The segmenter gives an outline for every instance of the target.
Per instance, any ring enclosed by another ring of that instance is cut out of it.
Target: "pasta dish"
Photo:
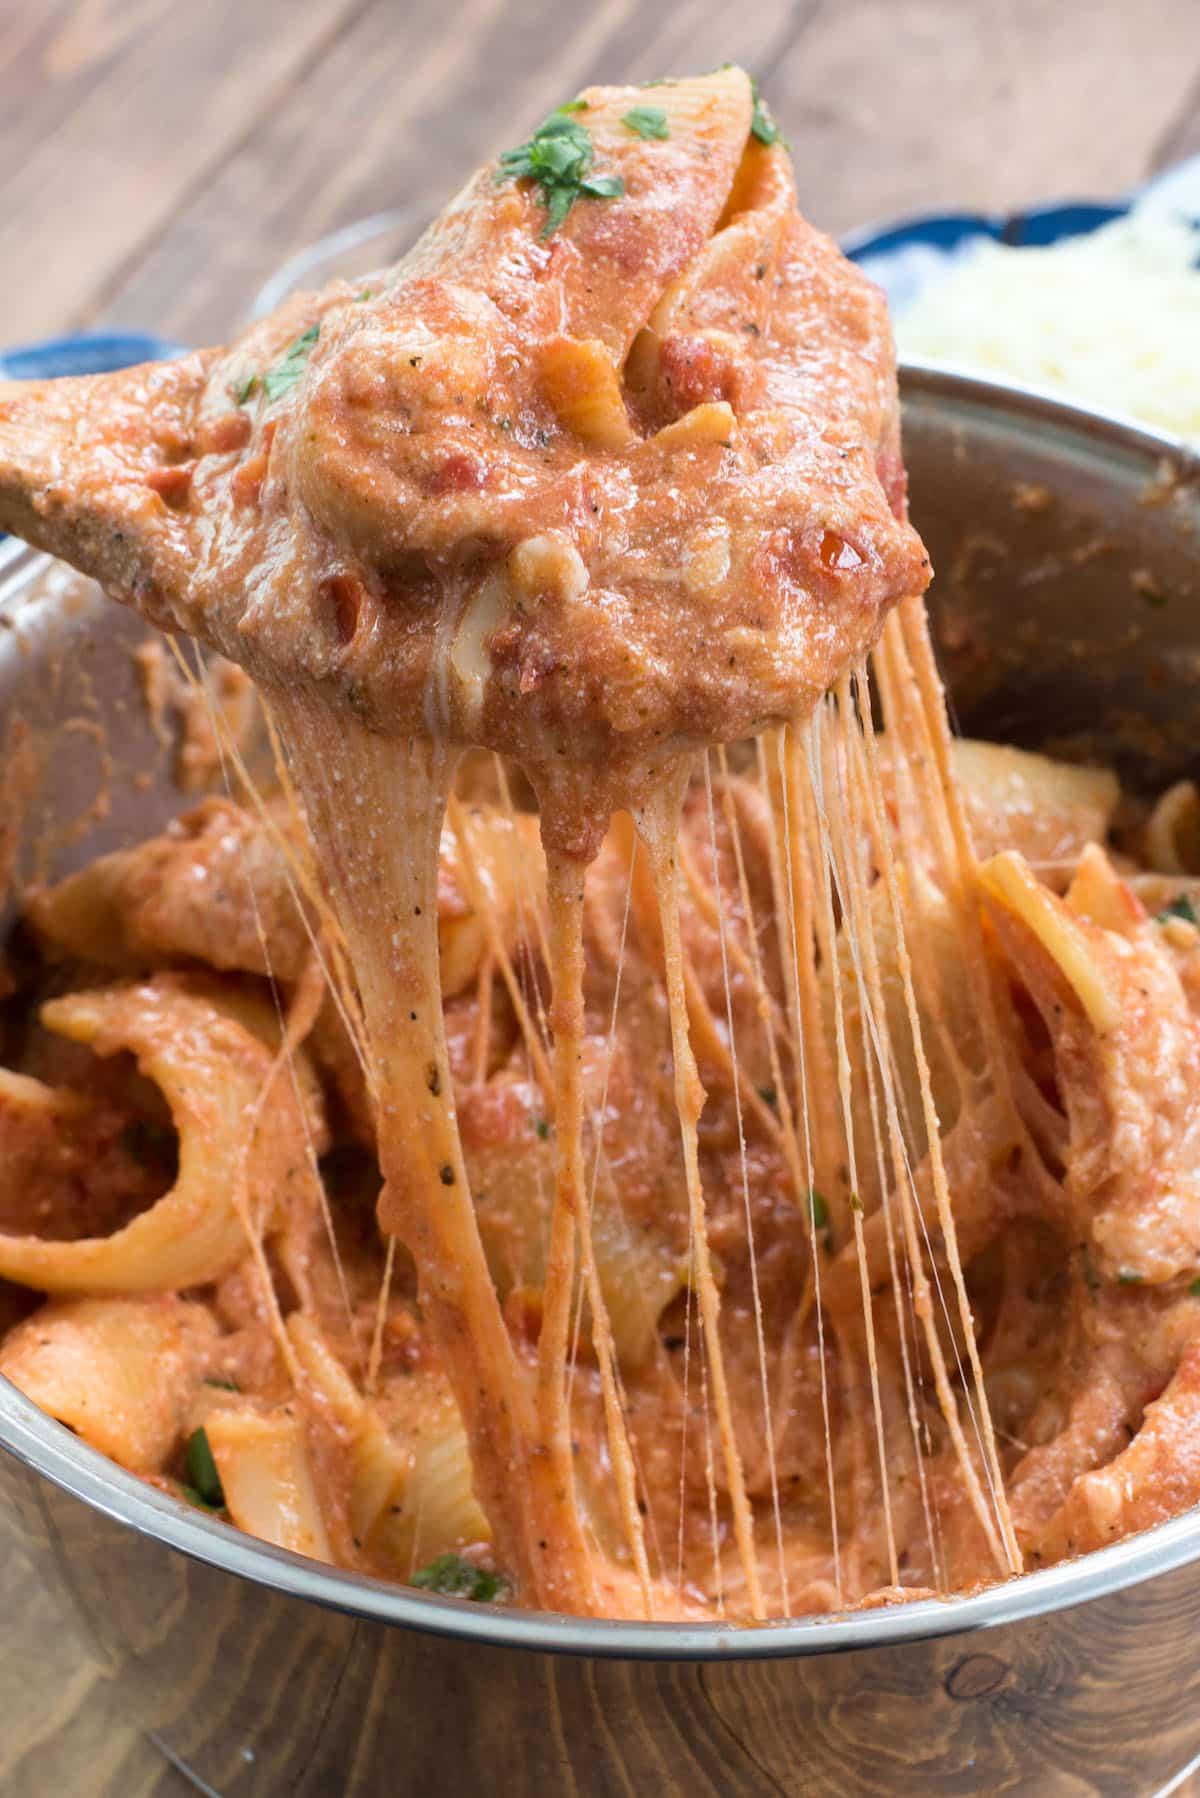
[[[157,836],[26,891],[0,1070],[0,1371],[86,1441],[170,1494],[271,1542],[338,1565],[460,1596],[586,1615],[760,1621],[963,1590],[1104,1545],[1200,1498],[1200,797],[1189,782],[1146,804],[1108,773],[951,736],[923,612],[929,562],[907,516],[892,343],[881,295],[798,215],[786,144],[746,75],[732,68],[692,80],[586,91],[474,178],[397,268],[292,300],[229,347],[99,378],[0,386],[0,523],[72,562],[160,628],[209,716],[225,784]],[[270,782],[251,772],[206,662],[176,632],[252,676],[275,754]]]

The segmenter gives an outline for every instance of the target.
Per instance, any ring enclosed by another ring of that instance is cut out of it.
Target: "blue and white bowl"
[[[906,219],[865,227],[842,237],[842,248],[886,290],[893,312],[898,316],[930,285],[987,240],[1013,247],[1045,247],[1069,238],[1086,235],[1129,214],[1136,206],[1200,222],[1200,155],[1147,182],[1126,197],[1107,201],[1062,200],[1006,215],[977,213],[918,214]]]

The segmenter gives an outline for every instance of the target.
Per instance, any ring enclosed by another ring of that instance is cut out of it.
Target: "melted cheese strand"
[[[543,1041],[534,1033],[524,996],[511,961],[487,886],[479,871],[460,802],[452,792],[447,799],[447,821],[458,845],[460,862],[469,901],[475,911],[482,918],[490,955],[499,967],[536,1071],[536,1077],[550,1115],[554,1114],[556,1082]],[[516,861],[515,824],[509,821],[514,836],[511,851]]]
[[[751,932],[752,906],[747,921],[747,940],[744,945],[739,936],[731,933],[727,943],[728,960],[738,973],[750,978],[755,987],[765,1026],[769,1020],[786,1031],[786,1022],[779,1013],[779,1008],[755,971],[761,963]],[[718,909],[714,891],[700,872],[683,833],[678,842],[679,862],[692,907],[697,917],[715,931],[719,928]],[[741,858],[740,827],[728,788],[727,775],[721,775],[722,795],[721,811],[732,840],[736,839],[738,846],[734,861],[739,861],[744,875],[745,865]],[[748,890],[743,892],[740,880],[737,895],[742,903],[749,905]],[[723,759],[723,750],[718,748],[718,757]],[[761,997],[757,991],[762,983]]]
[[[538,904],[525,860],[515,854],[516,834],[516,811],[511,794],[511,786],[503,760],[499,755],[494,755],[493,760],[503,807],[512,833],[514,888],[518,898],[518,911],[523,916],[526,908],[534,923],[541,955],[545,966],[550,967],[550,947],[542,910]]]
[[[938,848],[944,889],[963,940],[963,963],[972,987],[974,1021],[981,1034],[982,1057],[979,1071],[993,1078],[1010,1111],[1015,1111],[1010,1091],[1009,1052],[998,1019],[995,990],[989,977],[976,878],[977,864],[950,758],[949,728],[942,691],[932,667],[932,652],[921,624],[912,619],[907,601],[892,615],[874,655],[877,667],[890,684],[881,689],[889,734],[895,730],[906,751],[906,764],[925,794],[920,809],[922,827]],[[898,725],[901,716],[908,730]],[[955,1045],[960,1056],[964,1045]]]
[[[972,1377],[979,1424],[983,1437],[984,1457],[1010,1571],[1021,1572],[1023,1559],[1012,1522],[975,1332],[958,1246],[927,1057],[922,1039],[911,963],[903,930],[897,923],[897,955],[906,1010],[909,1020],[927,1137],[930,1175]],[[981,1015],[990,1050],[994,1044],[997,1052],[990,1055],[1007,1092],[1006,1066],[980,941],[980,958],[968,957],[976,971]],[[939,713],[944,724],[939,689],[934,693],[927,684],[919,684],[927,732],[937,750]],[[960,815],[960,827],[951,833],[955,853],[965,859],[968,870],[974,855]],[[947,752],[937,758],[943,794],[956,794]]]
[[[692,1331],[698,1292],[696,1217],[689,1198],[687,1209],[687,1252],[688,1278],[685,1285],[684,1356],[681,1397],[680,1462],[676,1586],[683,1586],[687,1505],[687,1446],[691,1413],[691,1390]],[[724,1594],[717,1524],[717,1497],[711,1437],[712,1422],[708,1398],[706,1342],[702,1326],[697,1333],[700,1397],[699,1414],[704,1430],[705,1473],[710,1521],[710,1545],[713,1551],[716,1598],[720,1614],[724,1615]],[[652,855],[648,854],[633,864],[633,901],[639,933],[647,947],[655,945],[666,985],[666,950],[657,880]],[[669,844],[673,849],[679,840],[677,808],[675,821],[669,825]],[[681,1136],[685,1125],[677,1106]],[[686,963],[680,978],[686,983]],[[636,834],[639,822],[632,820]],[[689,1193],[685,1169],[685,1191]]]
[[[880,1118],[879,1089],[882,1082],[886,1108],[886,1132],[896,1150],[900,1149],[893,1066],[895,1046],[889,1031],[869,896],[862,877],[850,883],[851,913],[842,926],[852,954],[864,1030],[863,1061],[867,1084],[891,1291],[897,1326],[907,1409],[924,1520],[935,1572],[939,1561],[924,1460],[892,1216],[893,1199],[884,1163],[885,1129]],[[877,856],[882,853],[878,818],[871,829],[862,815],[867,774],[859,713],[871,704],[864,667],[857,670],[857,695],[848,678],[837,689],[843,728],[835,769],[839,812],[844,816],[850,844],[868,835]],[[914,1336],[917,1328],[909,1270],[905,1284]]]
[[[630,917],[638,839],[635,831],[630,830],[630,861],[625,890],[612,1009],[606,1044],[601,1096],[593,1121],[595,1148],[588,1202],[589,1217],[594,1205],[600,1169],[604,1165],[613,1199],[624,1223],[625,1215],[620,1185],[612,1180],[603,1143],[604,1123],[607,1115],[609,1086],[613,1057],[623,969]],[[656,1512],[650,1502],[650,1489],[639,1454],[635,1437],[630,1435],[629,1444],[638,1480],[646,1497],[646,1514],[658,1564],[660,1580],[665,1581],[665,1560],[659,1536]],[[618,1358],[614,1352],[613,1363],[623,1416],[628,1415],[628,1402]]]
[[[693,1319],[693,1284],[690,1276],[685,1289],[683,1347],[683,1369],[681,1382],[680,1441],[675,1586],[678,1590],[683,1587],[684,1576],[687,1470],[687,1448],[690,1418],[691,1372],[690,1366]],[[690,1269],[694,1267],[693,1237],[689,1220],[688,1256]]]
[[[919,1078],[931,1169],[941,1228],[958,1300],[981,1413],[983,1461],[997,1515],[1003,1547],[1002,1565],[1019,1572],[1022,1562],[1006,1496],[962,1270],[941,1149],[941,1143],[902,916],[895,860],[886,830],[881,837],[884,854],[883,876],[886,881],[913,1052]],[[934,1366],[944,1418],[951,1429],[962,1472],[974,1497],[977,1484],[949,1390],[939,1344]],[[862,708],[862,725],[875,794],[880,794],[877,745],[869,705]],[[921,1310],[922,1289],[929,1291],[914,1239],[908,1247],[917,1285],[917,1304]],[[930,1318],[927,1333],[931,1351],[937,1335]],[[906,1229],[910,1220],[906,1206]],[[915,1192],[909,1195],[915,1207]]]
[[[866,1341],[869,1378],[891,1585],[899,1585],[899,1571],[887,1467],[887,1450],[880,1389],[877,1348],[864,1233],[853,1116],[852,1074],[848,1051],[840,963],[836,948],[830,959],[839,1091],[851,1190],[849,1207],[858,1267],[862,1318]],[[856,894],[852,891],[864,882],[857,846],[846,845],[844,815],[834,814],[832,824],[824,795],[823,739],[826,716],[830,719],[835,767],[840,759],[841,739],[847,726],[843,704],[826,701],[816,708],[809,725],[806,760],[822,844],[821,884],[826,920],[826,938],[834,942],[833,893],[836,888],[843,918],[853,917]]]
[[[799,726],[788,726],[780,733],[784,750],[780,763],[792,849],[792,883],[796,911],[795,938],[801,950],[797,967],[800,1032],[808,1074],[808,1092],[816,1096],[835,1092],[837,1079],[834,1051],[825,1028],[817,968],[831,961],[835,951],[827,912],[820,900],[824,876],[824,852]],[[840,1233],[848,1233],[848,1213],[843,1195],[845,1152],[837,1106],[817,1103],[811,1107],[808,1120],[815,1177],[826,1203],[834,1210]]]
[[[628,1403],[599,1273],[592,1238],[592,1218],[604,1155],[604,1129],[621,991],[621,979],[633,888],[633,860],[637,854],[637,834],[630,829],[630,872],[626,881],[612,1007],[604,1051],[603,1085],[599,1105],[590,1118],[596,1149],[592,1158],[592,1177],[580,1212],[584,1278],[579,1283],[571,1326],[565,1410],[570,1418],[586,1301],[592,1308],[592,1335],[601,1377],[606,1435],[615,1473],[624,1529],[642,1589],[642,1605],[648,1619],[656,1616],[636,1487],[650,1493],[635,1444],[628,1431]],[[662,1560],[652,1510],[647,1509],[661,1572]],[[612,1195],[619,1214],[624,1219],[621,1191],[616,1187]]]
[[[259,691],[259,703],[273,748],[276,770],[288,807],[300,828],[296,842],[283,833],[265,802],[228,725],[209,701],[210,716],[226,793],[232,798],[232,787],[226,762],[227,757],[280,859],[283,876],[294,905],[366,1083],[370,1084],[370,1071],[356,991],[344,961],[344,940],[338,923],[298,845],[309,842],[305,818],[286,768],[278,736],[265,696]],[[203,690],[208,677],[200,650],[196,651],[200,677],[191,670],[174,636],[165,638],[185,679],[197,690]],[[320,938],[314,930],[304,902],[305,898],[327,931],[334,951],[337,979],[329,972]]]
[[[721,1553],[719,1513],[711,1421],[711,1410],[706,1339],[702,1329],[698,1341],[701,1412],[704,1422],[704,1445],[706,1490],[708,1506],[709,1544],[713,1571],[714,1597],[718,1615],[723,1618],[726,1613],[725,1577]]]
[[[578,1228],[585,1289],[591,1309],[593,1338],[600,1372],[608,1442],[623,1523],[641,1588],[646,1617],[654,1617],[654,1605],[634,1468],[624,1414],[614,1376],[615,1355],[608,1315],[596,1268],[583,1163],[583,936],[584,866],[551,850],[547,855],[550,937],[554,986],[552,1000],[558,1128],[556,1132],[558,1163],[545,1277],[543,1321],[538,1343],[538,1403],[543,1435],[562,1486],[574,1496],[574,1457],[567,1390],[567,1365],[570,1304],[574,1281],[575,1235]]]
[[[756,1345],[765,1437],[777,1548],[781,1594],[785,1616],[790,1608],[786,1564],[763,1317],[750,1195],[749,1174],[745,1130],[739,1091],[737,1051],[727,949],[727,935],[722,884],[720,876],[710,758],[704,757],[704,772],[723,977],[725,992],[729,1052],[734,1074],[732,1090],[734,1100],[744,1215],[746,1226]]]
[[[300,827],[298,842],[288,838],[270,812],[223,716],[209,708],[225,792],[232,798],[232,786],[226,761],[231,764],[269,839],[281,859],[281,871],[312,950],[321,965],[329,993],[335,1003],[365,1079],[369,1080],[369,1068],[353,983],[343,968],[344,991],[339,992],[339,983],[331,977],[325,963],[321,941],[313,929],[301,895],[302,891],[335,946],[342,945],[341,931],[315,877],[302,856],[298,845],[309,842],[303,811],[286,770],[279,740],[265,696],[256,689],[275,757],[276,771],[290,811]],[[206,676],[202,653],[196,650],[200,676],[190,668],[174,635],[167,635],[165,639],[187,684],[202,692]]]
[[[254,1110],[255,1130],[277,1071],[286,1064],[304,1136],[306,1156],[330,1246],[339,1290],[352,1343],[358,1353],[359,1343],[335,1232],[294,1060],[295,1034],[284,1012],[277,982],[273,976],[270,949],[250,869],[244,839],[238,847],[257,937],[280,1030],[280,1046]],[[198,646],[195,650],[197,667],[193,672],[173,635],[166,639],[188,683],[203,696],[213,733],[222,779],[228,795],[232,798],[225,744],[235,748],[229,726],[213,695],[206,662]],[[245,1213],[244,1222],[277,1344],[294,1387],[298,1384],[298,1368],[266,1260],[261,1226],[255,1229],[246,1207],[238,1206]],[[240,776],[261,805],[261,795],[238,756]]]
[[[904,1385],[922,1507],[935,1586],[944,1585],[941,1561],[940,1521],[932,1501],[926,1472],[909,1330],[915,1343],[918,1331],[911,1268],[906,1258],[901,1268],[892,1210],[895,1201],[884,1164],[885,1131],[879,1114],[879,1089],[882,1085],[886,1115],[886,1136],[892,1150],[893,1169],[898,1189],[904,1175],[894,1067],[894,1044],[888,1039],[881,973],[874,933],[870,928],[856,928],[852,940],[860,951],[865,970],[874,1057],[868,1055],[866,1063],[890,1283],[900,1347]],[[867,666],[860,663],[855,671],[857,728],[847,731],[852,763],[847,791],[851,834],[861,825],[864,793],[873,822],[871,837],[878,870],[884,854],[883,839],[886,829],[882,793],[865,752],[862,715],[871,705]]]
[[[820,1388],[835,1590],[839,1607],[844,1603],[842,1558],[833,1450],[824,1318],[820,1287],[820,1246],[817,1233],[807,1051],[800,994],[800,941],[804,940],[808,959],[812,958],[813,942],[811,930],[801,939],[798,926],[798,884],[796,879],[786,730],[774,733],[780,783],[783,838],[786,848],[787,916],[790,956],[784,955],[784,966],[790,965],[794,990],[795,1037],[797,1058],[797,1112],[803,1124],[806,1180],[804,1201],[807,1211],[817,1335]],[[765,750],[760,737],[761,766],[765,766]]]
[[[689,1210],[695,1229],[694,1262],[702,1329],[740,1560],[747,1584],[752,1615],[756,1621],[765,1617],[754,1537],[754,1522],[735,1433],[719,1324],[720,1304],[709,1251],[706,1209],[699,1168],[697,1125],[704,1097],[690,1042],[679,918],[678,875],[674,849],[681,806],[678,783],[660,785],[652,794],[641,819],[641,833],[648,849],[659,904],[675,1075],[675,1098],[681,1129]]]
[[[896,1191],[901,1195],[908,1264],[913,1285],[914,1306],[923,1323],[939,1404],[972,1506],[999,1567],[1005,1569],[1005,1552],[987,1504],[962,1428],[934,1318],[931,1291],[935,1291],[952,1345],[958,1375],[993,1505],[997,1503],[994,1482],[951,1319],[923,1212],[918,1201],[912,1167],[897,1115],[897,1090],[892,1078],[892,1053],[884,1015],[884,1028],[873,1032],[877,1064],[889,1071],[885,1091],[889,1112],[889,1138],[892,1151]],[[893,859],[890,837],[884,831],[879,837],[886,872]],[[921,1238],[933,1275],[933,1289],[929,1284],[917,1237]],[[882,810],[882,791],[877,778],[867,788]],[[918,1032],[911,1045],[914,1055],[924,1053],[918,1018]],[[893,920],[897,941],[901,940],[903,921],[898,911]],[[869,707],[860,724],[865,738],[870,729]]]
[[[397,1239],[395,1235],[388,1235],[385,1239],[387,1244],[383,1271],[377,1301],[364,1390],[368,1396],[374,1396],[377,1388],[382,1355],[383,1336],[393,1277]]]
[[[481,962],[476,982],[476,1001],[478,1016],[472,1059],[472,1078],[475,1085],[482,1086],[486,1080],[491,1042],[495,957],[489,952],[485,952]]]
[[[276,713],[354,959],[377,1075],[379,1158],[385,1181],[379,1209],[381,1228],[402,1238],[416,1262],[423,1314],[464,1420],[479,1497],[529,1603],[594,1615],[598,1598],[577,1508],[561,1484],[540,1433],[533,1397],[505,1327],[482,1248],[458,1133],[438,979],[437,862],[444,805],[454,760],[449,752],[418,738],[399,746],[291,690],[273,694]]]
[[[774,1143],[781,1139],[781,1121],[745,1072],[741,1071],[721,1031],[717,1016],[709,1002],[694,962],[690,955],[685,955],[684,978],[693,1048],[698,1057],[727,1075],[731,1090],[736,1086],[739,1105],[751,1112],[765,1135]],[[681,833],[676,848],[678,864],[690,896],[699,890],[709,897],[708,888],[699,873]],[[714,906],[711,911],[712,926],[720,937],[723,925]],[[748,971],[744,958],[740,964],[743,972]],[[710,909],[697,907],[700,916]]]
[[[320,922],[323,934],[328,937],[335,977],[326,982],[365,1079],[369,1083],[366,1037],[345,938],[334,912],[326,898],[312,859],[311,840],[270,707],[260,692],[260,708],[271,746],[274,770],[291,815],[303,826],[295,845],[278,832],[277,847],[282,851],[286,867],[295,864],[298,882]],[[233,745],[242,777],[251,787],[239,750]],[[260,799],[256,802],[261,817],[266,813]],[[274,822],[267,816],[268,828]]]
[[[791,1174],[798,1203],[803,1202],[804,1188],[799,1147],[791,1098],[784,1080],[776,1027],[777,1008],[767,988],[755,912],[751,896],[737,809],[731,794],[726,751],[722,745],[717,751],[722,780],[721,785],[722,809],[730,835],[745,925],[750,971],[757,1004],[767,1041],[769,1063],[776,1100],[781,1144]]]

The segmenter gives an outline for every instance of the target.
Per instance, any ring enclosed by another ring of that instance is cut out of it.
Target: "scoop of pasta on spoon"
[[[757,1615],[752,1523],[721,1383],[717,1314],[694,1146],[699,1094],[678,967],[671,823],[692,752],[804,716],[873,646],[890,606],[925,587],[929,563],[905,515],[893,349],[882,296],[798,215],[788,153],[745,73],[735,68],[649,88],[591,88],[473,178],[399,265],[363,283],[297,297],[226,349],[94,379],[0,386],[0,524],[74,563],[162,628],[185,631],[249,669],[278,721],[347,940],[368,1033],[384,1190],[380,1219],[414,1254],[424,1308],[466,1421],[479,1495],[524,1598],[550,1610],[625,1610],[632,1579],[648,1614],[680,1602],[650,1579],[587,1225],[580,1065],[583,873],[617,807],[638,817],[659,888],[702,1315],[735,1525]],[[532,1360],[511,1339],[486,1270],[458,1138],[437,981],[436,856],[445,801],[458,753],[471,744],[515,758],[538,791],[547,857],[559,1164],[540,1337]],[[576,1492],[565,1369],[577,1253],[589,1299],[628,1543],[627,1565],[596,1565]]]

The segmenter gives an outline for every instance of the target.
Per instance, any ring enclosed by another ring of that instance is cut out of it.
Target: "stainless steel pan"
[[[391,1793],[996,1793],[1159,1793],[1200,1748],[1200,1513],[1085,1559],[967,1598],[753,1630],[579,1622],[462,1604],[335,1572],[243,1537],[154,1492],[89,1450],[0,1380],[0,1537],[34,1560],[112,1671],[134,1714],[212,1789],[231,1798]],[[1021,392],[914,367],[904,373],[905,425],[913,509],[938,569],[931,605],[961,727],[1025,743],[1098,748],[1132,781],[1160,784],[1200,765],[1200,462],[1141,430]],[[153,829],[182,804],[129,661],[145,630],[90,589],[28,598],[37,565],[27,557],[9,567],[0,648],[0,729],[6,729],[5,780],[33,744],[39,761],[20,848],[58,872]]]

